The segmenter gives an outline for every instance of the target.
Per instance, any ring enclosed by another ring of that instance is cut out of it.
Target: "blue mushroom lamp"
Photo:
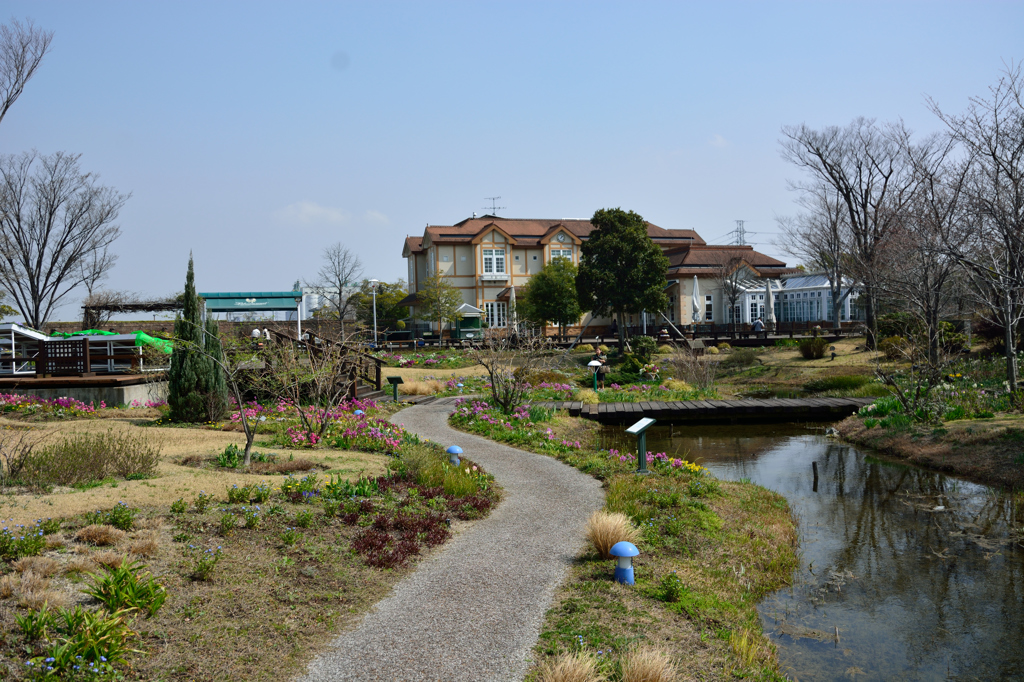
[[[360,416],[364,414],[364,411],[360,409],[357,409],[352,413],[356,416]]]
[[[448,447],[446,451],[449,455],[449,459],[450,463],[454,466],[459,466],[461,461],[459,455],[461,455],[463,452],[462,448],[456,445],[451,445],[453,446]]]
[[[617,558],[617,565],[615,569],[614,578],[616,582],[627,585],[634,585],[634,570],[632,564],[632,557],[640,555],[635,545],[629,542],[621,541],[612,546],[609,552],[611,555]]]
[[[462,383],[457,383],[457,387],[459,391],[460,394],[464,393],[463,392],[464,384]]]

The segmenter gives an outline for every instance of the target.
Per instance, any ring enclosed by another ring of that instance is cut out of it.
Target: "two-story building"
[[[474,216],[449,226],[427,225],[422,235],[406,237],[402,256],[407,259],[409,295],[402,303],[411,307],[411,316],[433,329],[435,324],[416,313],[416,294],[427,278],[439,273],[462,294],[466,312],[476,310],[490,328],[508,325],[510,300],[513,286],[518,296],[530,278],[555,258],[564,257],[579,265],[581,247],[595,229],[588,219],[511,219],[490,215]],[[647,231],[653,242],[660,246],[669,258],[669,267],[666,273],[666,291],[670,304],[665,314],[674,325],[692,324],[693,277],[698,279],[698,294],[703,304],[700,321],[721,323],[733,320],[726,311],[720,282],[725,271],[731,268],[746,268],[754,278],[776,278],[796,271],[782,262],[756,251],[751,246],[709,245],[692,229],[666,229],[648,222]],[[611,319],[591,319],[588,313],[581,322],[597,332],[610,323]],[[661,324],[660,311],[647,313],[647,324]],[[644,319],[638,314],[627,320],[628,324],[641,326]]]

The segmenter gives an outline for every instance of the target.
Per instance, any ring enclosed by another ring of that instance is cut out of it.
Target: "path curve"
[[[441,444],[460,444],[467,456],[484,466],[504,488],[505,499],[485,518],[450,540],[441,551],[426,559],[365,617],[360,626],[342,635],[311,663],[303,682],[377,681],[518,682],[525,676],[529,657],[555,590],[583,546],[585,519],[604,504],[600,482],[550,457],[523,451],[451,429],[446,422],[454,403],[453,398],[404,409],[391,419],[411,431]]]

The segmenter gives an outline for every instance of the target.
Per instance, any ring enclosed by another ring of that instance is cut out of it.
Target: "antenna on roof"
[[[496,215],[497,210],[503,210],[507,208],[503,206],[496,206],[496,201],[502,198],[499,196],[494,197],[485,197],[485,199],[491,202],[491,207],[483,207],[484,209],[489,211],[490,215]]]

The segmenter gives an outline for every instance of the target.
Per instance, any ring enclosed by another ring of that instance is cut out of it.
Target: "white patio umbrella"
[[[774,305],[772,288],[770,279],[766,279],[766,300],[765,323],[774,326],[777,322],[774,311]]]
[[[511,285],[509,295],[509,309],[510,323],[513,328],[516,326],[517,316],[515,311],[516,305],[516,296],[515,287]]]
[[[699,323],[702,319],[697,276],[694,274],[693,284],[692,307],[692,320],[694,324]]]

